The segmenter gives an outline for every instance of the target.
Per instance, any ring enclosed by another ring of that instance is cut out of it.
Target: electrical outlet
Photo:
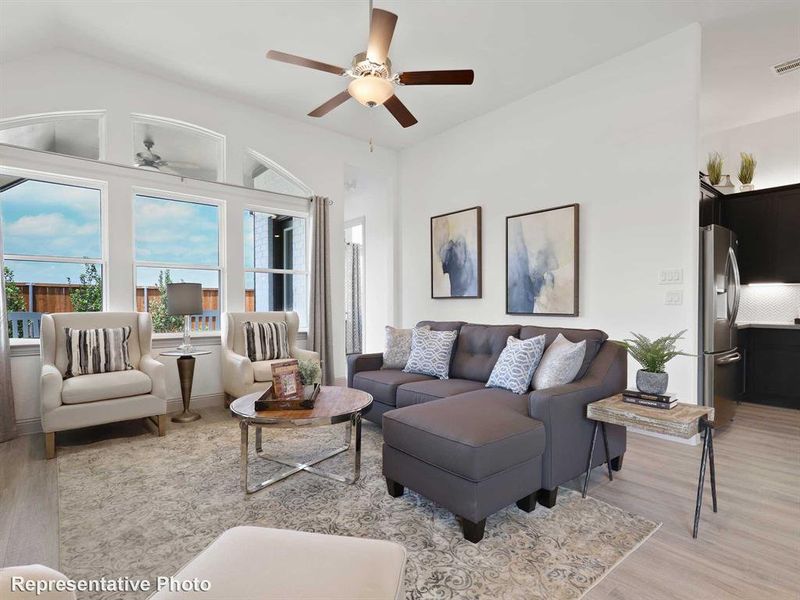
[[[666,292],[665,297],[665,305],[682,305],[683,301],[683,297],[682,290],[672,290]]]
[[[666,270],[661,270],[659,274],[659,281],[658,281],[660,285],[668,285],[683,284],[683,273],[682,269],[668,269]]]

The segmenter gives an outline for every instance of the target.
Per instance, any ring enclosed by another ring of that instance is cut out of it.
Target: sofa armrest
[[[543,458],[543,480],[546,488],[551,489],[585,472],[589,446],[593,432],[593,424],[586,416],[586,405],[590,403],[621,392],[625,389],[627,378],[627,353],[624,347],[614,341],[606,341],[582,380],[555,387],[533,391],[529,397],[529,415],[544,423],[547,437],[546,449]],[[608,425],[609,451],[611,458],[621,455],[625,449],[625,429]],[[596,460],[605,461],[604,452],[596,452]]]
[[[152,394],[157,397],[166,400],[165,366],[150,355],[146,354],[141,357],[139,364],[139,370],[145,373],[152,380]]]
[[[297,347],[291,348],[291,357],[300,360],[310,361],[320,363],[320,356],[318,352]]]
[[[369,354],[352,354],[347,356],[347,366],[348,364],[347,381],[348,387],[352,387],[353,378],[356,373],[363,371],[372,371],[381,369],[383,362],[383,353],[371,353]]]
[[[246,356],[240,355],[226,348],[222,348],[222,365],[223,383],[224,391],[229,394],[236,397],[240,396],[254,384],[254,370],[251,362]]]
[[[61,395],[63,383],[63,378],[61,373],[54,365],[45,363],[42,367],[40,381],[40,401],[42,414],[57,408],[62,404],[61,399]]]

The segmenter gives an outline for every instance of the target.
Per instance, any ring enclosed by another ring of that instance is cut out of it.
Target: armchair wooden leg
[[[45,449],[46,459],[52,459],[56,457],[55,432],[45,432]]]
[[[165,436],[166,432],[167,420],[167,414],[157,415],[158,436],[160,437]]]

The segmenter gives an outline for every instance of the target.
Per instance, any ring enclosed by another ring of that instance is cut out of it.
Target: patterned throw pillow
[[[407,363],[411,353],[412,335],[412,329],[403,329],[385,326],[385,350],[383,354],[383,362],[382,369],[404,369]],[[421,329],[431,329],[427,325]]]
[[[243,323],[243,327],[245,343],[245,353],[251,362],[267,360],[290,358],[290,354],[288,346],[288,334],[286,322],[269,322],[263,323],[247,321]]]
[[[545,334],[525,340],[520,340],[512,336],[508,337],[506,346],[499,357],[485,386],[503,388],[518,394],[523,394],[528,391],[532,377],[543,355],[545,343]]]
[[[131,332],[130,326],[115,328],[89,329],[79,329],[65,328],[67,359],[67,368],[65,374],[65,378],[82,375],[121,371],[133,369],[130,359],[128,342]]]
[[[435,376],[440,379],[448,379],[450,362],[454,344],[458,335],[458,331],[434,331],[424,328],[414,328],[412,334],[412,346],[410,356],[403,372]]]
[[[573,344],[560,333],[544,353],[540,363],[533,376],[533,389],[543,389],[565,384],[572,382],[575,378],[581,367],[586,350],[586,340]]]

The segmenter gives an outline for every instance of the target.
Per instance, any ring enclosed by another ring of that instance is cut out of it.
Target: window
[[[0,143],[9,144],[33,149],[99,160],[105,159],[105,111],[91,110],[87,111],[70,111],[13,117],[0,120]]]
[[[180,332],[183,326],[183,318],[166,314],[166,284],[173,282],[201,283],[203,290],[203,314],[192,316],[192,330],[217,330],[220,326],[221,293],[220,207],[215,204],[138,194],[134,197],[135,235],[136,310],[151,312],[155,333]]]
[[[247,311],[297,311],[301,330],[308,330],[308,288],[309,284],[307,254],[307,220],[302,217],[277,215],[259,211],[249,210],[244,212],[245,296],[245,307]]]
[[[286,170],[264,156],[253,150],[248,149],[245,153],[244,164],[243,183],[245,187],[299,197],[309,197],[313,192],[297,178]]]
[[[38,338],[40,321],[42,313],[103,311],[103,285],[104,263],[102,235],[102,193],[100,189],[0,175],[0,206],[2,218],[3,251],[6,298],[9,314],[9,336],[16,338]]]

